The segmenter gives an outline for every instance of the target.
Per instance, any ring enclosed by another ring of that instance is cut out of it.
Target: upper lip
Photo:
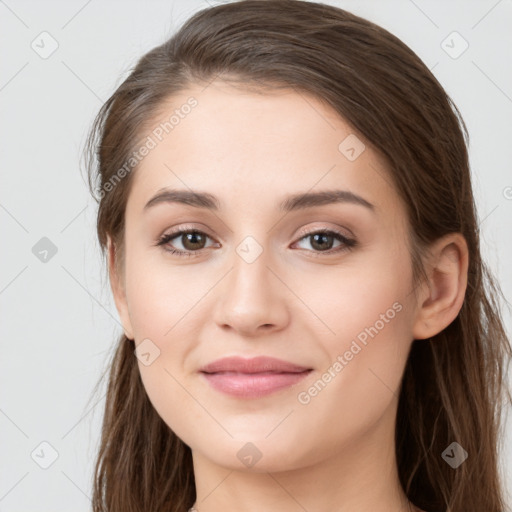
[[[224,372],[231,371],[241,373],[281,372],[294,373],[302,372],[311,369],[289,362],[275,358],[266,356],[261,356],[250,358],[245,358],[237,356],[232,356],[219,359],[204,366],[200,369],[201,372],[210,373]]]

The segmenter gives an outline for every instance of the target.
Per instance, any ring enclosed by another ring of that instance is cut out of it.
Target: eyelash
[[[339,232],[334,230],[320,229],[319,230],[303,233],[301,237],[296,241],[299,242],[305,238],[318,234],[332,235],[343,244],[337,248],[326,251],[310,251],[314,257],[320,257],[324,255],[330,255],[352,250],[357,244],[356,240],[348,238]],[[158,246],[163,246],[172,240],[184,234],[199,234],[211,238],[205,233],[196,229],[182,229],[162,235],[157,241],[155,245]],[[184,251],[177,249],[162,249],[179,257],[195,257],[205,249],[194,251]]]

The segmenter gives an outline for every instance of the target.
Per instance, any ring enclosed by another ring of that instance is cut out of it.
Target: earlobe
[[[468,257],[468,250],[466,241],[461,233],[452,233],[441,238],[432,244],[428,266],[428,281],[425,285],[425,291],[422,303],[418,305],[418,310],[413,329],[413,339],[427,339],[439,333],[455,319],[459,312],[463,303],[467,285]]]
[[[115,304],[122,323],[125,336],[130,339],[134,339],[132,327],[129,315],[124,284],[123,283],[116,264],[116,248],[110,237],[107,234],[107,247],[109,278],[112,292]]]

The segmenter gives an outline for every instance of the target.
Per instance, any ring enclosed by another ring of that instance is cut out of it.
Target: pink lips
[[[245,398],[258,398],[295,384],[309,374],[311,369],[274,358],[262,356],[249,359],[245,359],[241,357],[229,357],[217,360],[201,368],[200,372],[208,381],[213,388],[230,395]]]

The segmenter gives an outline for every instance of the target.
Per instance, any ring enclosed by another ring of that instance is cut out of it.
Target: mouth
[[[312,368],[300,371],[284,372],[271,371],[246,373],[233,371],[223,371],[210,373],[206,372],[200,372],[211,386],[219,392],[232,396],[246,399],[263,397],[294,385],[298,383],[313,371]]]
[[[312,369],[298,364],[268,356],[261,355],[256,357],[246,358],[239,356],[231,356],[216,360],[202,367],[199,372],[215,390],[228,395],[240,398],[259,398],[276,392],[294,385],[303,379],[313,371]]]

